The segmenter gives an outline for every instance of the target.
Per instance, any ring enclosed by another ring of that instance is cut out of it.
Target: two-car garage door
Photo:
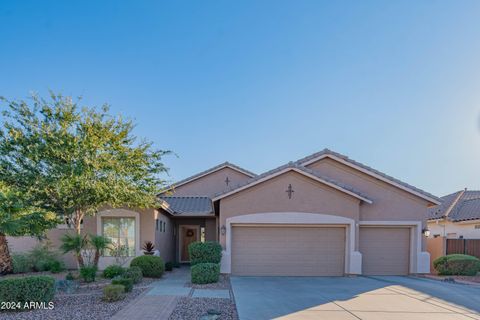
[[[335,226],[293,226],[237,225],[232,227],[232,235],[231,242],[232,246],[231,257],[232,274],[237,275],[262,276],[343,276],[345,268],[345,227]],[[405,275],[409,274],[410,238],[410,227],[376,227],[361,227],[359,231],[359,250],[362,255],[362,274],[369,275]]]
[[[296,226],[232,226],[232,273],[236,275],[273,276],[340,276],[344,275],[345,247],[345,227]]]

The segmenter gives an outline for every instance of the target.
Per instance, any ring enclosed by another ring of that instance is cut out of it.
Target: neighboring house
[[[438,206],[434,207],[429,210],[428,227],[430,230],[431,237],[444,237],[450,239],[480,239],[480,191],[472,191],[466,189],[447,195],[441,198],[442,204]]]
[[[188,244],[194,241],[219,241],[223,248],[221,272],[239,275],[321,276],[340,276],[348,274],[385,275],[400,275],[429,272],[430,257],[425,248],[424,232],[429,207],[440,204],[439,198],[332,151],[325,150],[258,175],[229,163],[225,163],[173,184],[167,191],[159,196],[162,201],[161,207],[142,211],[122,209],[103,210],[95,217],[85,219],[83,231],[109,235],[113,241],[131,245],[131,256],[142,254],[141,245],[146,241],[154,241],[165,261],[188,262]],[[101,267],[113,262],[111,257],[101,257]]]

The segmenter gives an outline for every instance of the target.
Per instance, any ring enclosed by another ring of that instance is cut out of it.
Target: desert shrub
[[[162,259],[158,256],[154,256],[144,255],[145,256],[140,256],[133,259],[130,264],[130,267],[139,267],[142,271],[143,276],[148,277],[157,278],[161,277],[164,271],[164,263]]]
[[[110,265],[105,268],[103,272],[103,277],[106,278],[111,279],[117,276],[124,274],[125,270],[124,268],[118,265]]]
[[[191,279],[192,283],[199,284],[203,284],[219,282],[218,281],[220,273],[220,268],[219,264],[215,263],[200,263],[191,267]]]
[[[53,265],[54,271],[58,270],[58,268],[63,269],[57,272],[63,271],[64,267],[63,263],[60,259],[59,253],[50,249],[50,245],[48,243],[44,244],[40,244],[36,246],[29,252],[29,256],[33,264],[33,269],[40,272],[45,271],[51,271]]]
[[[125,287],[122,285],[120,285],[111,284],[104,287],[103,292],[103,300],[108,302],[112,302],[120,300],[124,298],[125,296]]]
[[[24,304],[32,302],[49,302],[53,300],[55,292],[55,281],[53,277],[47,276],[30,276],[26,277],[19,277],[6,279],[0,281],[0,302],[18,302],[20,309],[23,309]]]
[[[96,278],[97,267],[95,266],[85,266],[80,268],[80,277],[86,282],[94,282]]]
[[[57,280],[55,283],[56,292],[62,292],[71,294],[77,290],[79,286],[78,282],[71,280],[66,279],[64,280]]]
[[[190,262],[192,266],[201,263],[215,263],[217,264],[221,262],[222,248],[218,242],[208,241],[206,242],[194,242],[190,244],[188,248],[189,252]]]
[[[13,272],[16,273],[24,273],[29,272],[33,270],[33,263],[31,260],[30,256],[27,254],[13,254],[12,256],[13,268]]]
[[[439,275],[460,275],[475,276],[480,270],[480,259],[472,256],[460,254],[450,254],[452,255],[443,256],[437,259],[432,263],[435,269]]]
[[[66,269],[65,266],[64,262],[59,260],[54,260],[50,261],[46,269],[53,273],[59,273],[65,270]]]
[[[112,280],[112,284],[115,285],[123,285],[124,287],[125,292],[131,292],[133,288],[133,279],[129,278],[125,278],[121,276],[118,278],[116,278]]]
[[[138,267],[134,266],[126,269],[123,275],[124,278],[128,278],[132,279],[134,284],[141,282],[143,277],[142,270]]]
[[[74,275],[70,272],[69,271],[65,277],[65,280],[72,281],[75,279]]]
[[[172,262],[166,262],[165,265],[165,271],[172,271],[173,267],[173,266]]]

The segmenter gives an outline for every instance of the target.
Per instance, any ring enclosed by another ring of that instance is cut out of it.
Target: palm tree
[[[105,249],[109,248],[109,247],[111,243],[110,239],[105,237],[101,235],[90,235],[90,242],[91,246],[95,249],[94,262],[93,261],[94,266],[98,267],[98,265],[99,259]]]
[[[84,267],[84,262],[82,254],[82,251],[87,247],[89,242],[87,236],[85,235],[66,233],[61,238],[62,243],[60,248],[64,253],[73,252],[76,258],[79,267]]]
[[[56,226],[59,222],[54,214],[37,208],[32,207],[26,199],[18,193],[13,191],[0,183],[0,274],[10,273],[14,270],[6,236],[43,236],[45,231]]]

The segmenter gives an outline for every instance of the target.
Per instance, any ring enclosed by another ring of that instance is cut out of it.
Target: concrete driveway
[[[254,320],[279,318],[283,319],[366,319],[378,320],[433,319],[438,320],[457,319],[480,319],[480,287],[446,283],[432,280],[408,277],[232,277],[231,282],[240,320]]]

